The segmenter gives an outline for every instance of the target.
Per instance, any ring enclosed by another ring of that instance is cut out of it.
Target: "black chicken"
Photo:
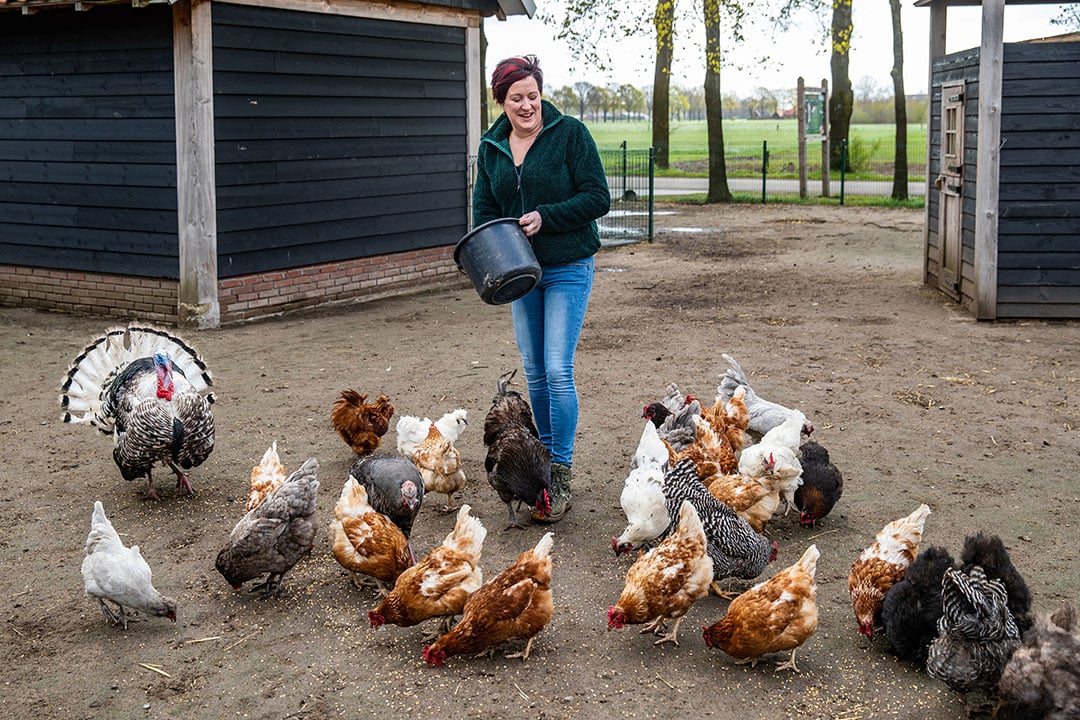
[[[805,527],[812,527],[832,510],[843,492],[843,475],[831,461],[828,450],[816,441],[808,440],[799,447],[798,458],[802,468],[802,482],[796,490],[794,496],[794,503],[799,512],[799,523]]]
[[[207,391],[213,382],[206,365],[196,351],[180,338],[165,331],[151,327],[132,325],[126,328],[111,328],[87,346],[73,362],[64,380],[60,400],[64,413],[64,422],[89,424],[115,437],[113,457],[124,478],[130,480],[145,476],[148,482],[147,497],[157,498],[150,470],[159,462],[168,466],[177,475],[177,486],[192,494],[191,482],[183,471],[201,464],[214,448],[214,423],[210,406],[215,396]]]
[[[684,500],[689,501],[697,511],[707,536],[708,553],[713,561],[714,582],[731,577],[747,580],[756,579],[777,555],[777,543],[755,532],[747,521],[737,515],[733,510],[710,494],[698,477],[693,459],[685,458],[678,462],[665,474],[662,484],[670,524],[658,540],[667,537],[677,526],[678,513]]]
[[[551,511],[551,457],[549,451],[540,440],[529,405],[519,392],[507,389],[516,370],[501,375],[497,383],[497,391],[485,419],[483,441],[487,449],[485,464],[488,480],[507,507],[509,522],[505,529],[526,527],[517,520],[513,503],[515,499],[533,506],[536,515],[547,517]]]
[[[312,550],[316,529],[314,518],[319,483],[317,479],[318,461],[313,457],[307,460],[265,499],[242,518],[231,531],[227,545],[218,553],[215,566],[228,583],[237,589],[245,582],[267,573],[267,579],[251,589],[262,590],[262,597],[266,598],[280,593],[283,575]]]
[[[424,495],[424,484],[420,472],[412,460],[402,456],[365,455],[358,458],[350,468],[349,475],[365,487],[370,505],[377,511],[385,515],[401,530],[409,544],[410,559],[415,563],[415,557],[410,538],[414,521],[421,508]]]
[[[901,580],[892,585],[885,597],[881,612],[882,621],[890,647],[897,656],[917,662],[921,665],[925,664],[930,644],[937,635],[937,624],[942,614],[942,579],[946,571],[954,566],[954,561],[950,553],[942,547],[932,546],[920,550]]]
[[[960,558],[961,568],[964,572],[969,572],[972,566],[977,565],[982,568],[988,578],[1000,580],[1004,586],[1008,596],[1007,605],[1022,635],[1034,624],[1031,613],[1032,599],[1030,591],[1024,579],[1014,565],[1000,537],[981,531],[975,535],[966,537]]]

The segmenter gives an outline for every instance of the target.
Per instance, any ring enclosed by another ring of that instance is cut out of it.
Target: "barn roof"
[[[154,4],[174,4],[176,0],[0,0],[0,12],[15,11],[30,14],[45,9],[58,9],[71,8],[77,11],[88,10],[97,5],[130,5],[134,7],[143,7]],[[477,9],[484,15],[495,15],[501,18],[511,15],[524,15],[533,16],[536,9],[534,0],[429,0],[416,4],[437,5],[458,8]]]

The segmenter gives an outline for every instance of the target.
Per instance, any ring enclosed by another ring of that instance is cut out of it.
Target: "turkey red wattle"
[[[168,355],[161,353],[155,353],[154,358],[154,364],[157,377],[157,388],[156,393],[157,397],[171,402],[174,391],[174,385],[171,366],[171,360]]]

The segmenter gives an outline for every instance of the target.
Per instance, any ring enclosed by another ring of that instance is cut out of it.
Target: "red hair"
[[[491,83],[492,95],[497,104],[501,105],[504,103],[510,87],[517,82],[532,76],[536,81],[538,90],[542,95],[543,89],[543,73],[540,68],[538,58],[532,54],[504,59],[497,64],[492,74]]]

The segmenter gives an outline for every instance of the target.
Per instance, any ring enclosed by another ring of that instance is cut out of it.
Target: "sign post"
[[[804,78],[799,77],[797,95],[799,185],[799,198],[805,198],[807,194],[807,140],[818,141],[822,143],[822,197],[829,197],[829,174],[828,101],[827,80],[823,79],[819,88],[806,88]]]

